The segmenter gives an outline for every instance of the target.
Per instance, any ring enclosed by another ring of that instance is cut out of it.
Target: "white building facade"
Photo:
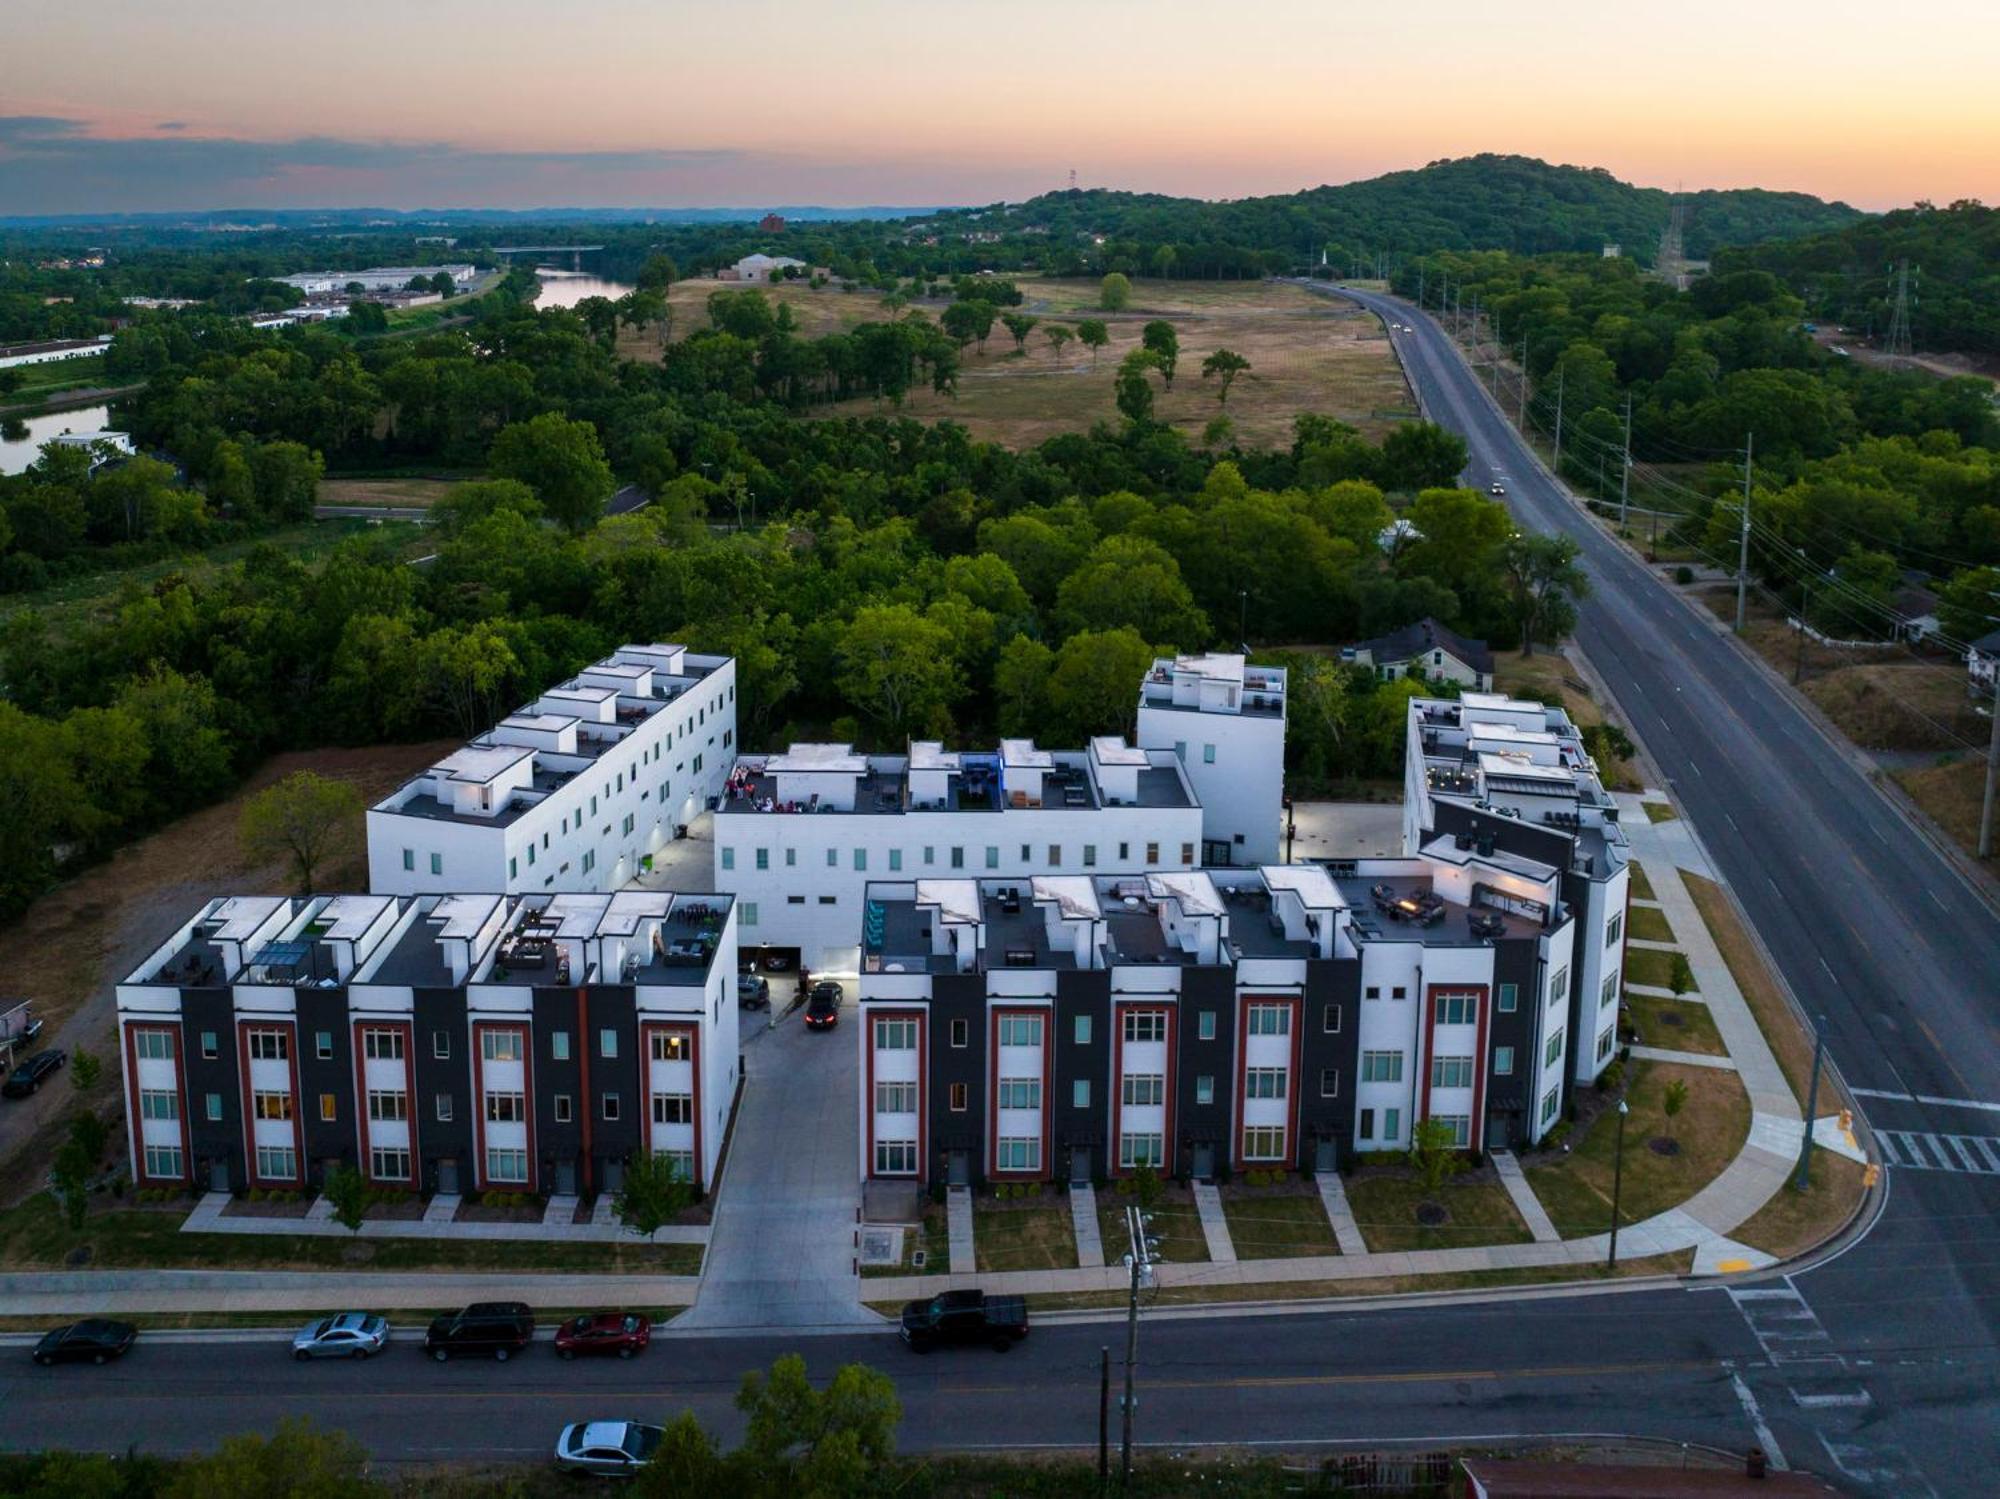
[[[1287,709],[1285,670],[1248,664],[1242,655],[1210,654],[1157,659],[1140,688],[1136,738],[1141,749],[1173,751],[1184,765],[1204,812],[1204,866],[1261,865],[1278,861],[1284,816],[1284,749]]]

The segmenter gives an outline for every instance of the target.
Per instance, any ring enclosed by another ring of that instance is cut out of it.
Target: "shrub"
[[[1674,577],[1675,582],[1682,586],[1690,585],[1694,580],[1694,573],[1692,568],[1684,563],[1675,568]]]
[[[265,1199],[264,1189],[252,1187],[246,1195],[248,1201],[252,1203],[262,1203]]]

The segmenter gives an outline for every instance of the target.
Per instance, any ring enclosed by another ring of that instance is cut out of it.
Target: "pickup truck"
[[[919,1354],[950,1344],[986,1344],[1003,1353],[1028,1333],[1028,1316],[1024,1298],[1017,1296],[988,1297],[979,1290],[948,1291],[930,1299],[908,1302],[901,1313],[900,1337]]]

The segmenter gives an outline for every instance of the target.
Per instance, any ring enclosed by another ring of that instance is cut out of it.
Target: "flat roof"
[[[1004,766],[1016,768],[1054,768],[1053,752],[1038,748],[1032,739],[1004,739],[1000,740],[1000,753]]]
[[[1173,669],[1206,677],[1240,682],[1243,678],[1247,657],[1238,653],[1204,653],[1179,655],[1173,657]]]
[[[1093,878],[1087,876],[1037,876],[1030,879],[1031,897],[1035,902],[1054,902],[1060,915],[1067,919],[1097,919],[1102,914]]]
[[[946,770],[955,771],[962,768],[962,758],[960,752],[946,752],[939,741],[921,741],[910,743],[907,767],[911,770]]]
[[[473,783],[488,783],[523,759],[532,758],[535,752],[532,748],[522,746],[474,745],[463,746],[432,766],[432,772],[444,771],[452,780]]]
[[[915,885],[915,904],[937,907],[941,919],[960,924],[977,924],[981,918],[981,901],[977,882],[969,879],[919,879]]]
[[[1482,865],[1543,883],[1553,880],[1559,872],[1554,866],[1503,850],[1483,854],[1474,849],[1460,849],[1452,836],[1440,835],[1421,847],[1422,856],[1459,866]]]
[[[1196,870],[1185,872],[1151,873],[1146,876],[1148,892],[1156,898],[1172,898],[1188,915],[1219,916],[1224,914],[1225,907],[1213,881],[1205,871]]]
[[[453,894],[443,896],[426,914],[426,919],[442,923],[436,936],[443,938],[468,939],[475,938],[505,897],[496,894]]]
[[[1323,864],[1262,865],[1259,871],[1270,890],[1289,890],[1297,894],[1309,909],[1339,908],[1346,904],[1329,872]]]
[[[538,699],[556,698],[571,699],[599,703],[621,696],[615,688],[580,684],[569,682],[547,690],[540,694]]]
[[[613,894],[600,920],[597,932],[601,935],[633,935],[637,930],[641,921],[651,917],[666,918],[676,903],[673,893],[638,890],[628,890]]]
[[[770,774],[823,773],[864,774],[869,768],[866,757],[855,753],[850,743],[810,743],[792,745],[783,753],[767,757],[764,769]]]
[[[501,720],[500,726],[544,732],[555,733],[566,727],[578,724],[582,721],[575,716],[545,713],[518,713]]]
[[[343,894],[332,897],[314,916],[313,923],[326,923],[327,929],[318,935],[326,938],[352,941],[364,936],[369,928],[394,901],[391,896],[360,894]]]
[[[1143,767],[1151,764],[1145,749],[1130,745],[1120,736],[1096,736],[1091,739],[1090,746],[1092,752],[1100,762],[1108,765],[1137,766]]]
[[[282,909],[289,909],[291,903],[289,897],[253,896],[233,896],[225,898],[203,918],[202,924],[217,922],[222,923],[210,935],[211,940],[247,942],[265,922]]]
[[[1577,768],[1562,765],[1545,765],[1536,763],[1518,752],[1498,751],[1481,751],[1477,756],[1480,769],[1490,776],[1495,775],[1558,782],[1569,784],[1573,782],[1577,773]]]

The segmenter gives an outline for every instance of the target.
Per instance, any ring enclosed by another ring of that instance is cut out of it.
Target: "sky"
[[[1466,0],[1357,5],[1345,0],[988,0],[539,0],[0,0],[0,215],[224,208],[871,205],[977,203],[1023,198],[1067,183],[1222,198],[1286,192],[1489,150],[1599,167],[1646,186],[1792,188],[1874,209],[1968,197],[2000,202],[2000,9],[1986,0],[1935,0],[1908,10],[1836,0],[1685,0],[1668,7],[1547,0],[1525,7]]]

